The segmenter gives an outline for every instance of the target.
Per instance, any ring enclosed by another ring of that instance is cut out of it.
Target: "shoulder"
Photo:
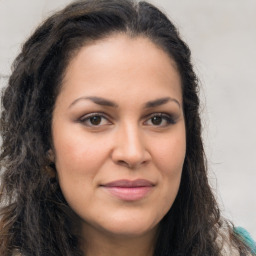
[[[240,236],[241,240],[250,248],[252,253],[256,255],[256,243],[251,236],[248,231],[241,227],[235,227],[234,230],[235,233]]]
[[[221,255],[240,256],[240,254],[237,248],[232,244],[230,236],[229,228],[227,227],[221,227],[219,230],[218,236],[216,240],[217,243],[220,249],[221,253]]]
[[[231,230],[227,227],[222,227],[219,231],[218,237],[217,238],[217,242],[221,250],[221,255],[240,256],[240,253],[237,247],[234,243],[231,238],[232,228]],[[256,255],[256,245],[255,241],[251,238],[250,234],[244,229],[240,227],[238,227],[233,229],[233,234],[235,233],[244,244],[249,248],[250,248],[251,253],[247,255],[250,256]]]

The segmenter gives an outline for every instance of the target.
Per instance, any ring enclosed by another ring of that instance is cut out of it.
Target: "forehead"
[[[117,57],[120,61],[125,59],[126,55],[130,55],[129,62],[133,59],[134,63],[135,63],[139,56],[133,54],[140,52],[144,54],[143,58],[145,61],[149,60],[153,60],[156,65],[158,61],[162,62],[163,61],[169,64],[179,72],[176,63],[172,57],[160,46],[147,37],[142,35],[135,36],[131,36],[125,33],[113,33],[101,39],[95,40],[90,40],[84,44],[84,46],[80,48],[72,55],[71,59],[68,64],[67,73],[70,68],[79,58],[78,56],[83,57],[87,56],[87,58],[92,60],[95,59],[95,62],[101,61],[102,62],[107,60],[110,64],[111,59],[109,59],[110,55],[113,57]]]
[[[134,93],[139,93],[139,88],[147,85],[149,90],[154,85],[164,84],[172,87],[181,92],[181,82],[179,73],[175,62],[165,51],[146,37],[140,36],[134,37],[124,34],[115,34],[103,39],[95,41],[85,45],[74,55],[66,69],[62,86],[62,90],[71,89],[71,84],[73,89],[79,84],[83,86],[86,91],[93,89],[99,92],[107,90],[115,90],[121,87],[124,90],[134,91]]]

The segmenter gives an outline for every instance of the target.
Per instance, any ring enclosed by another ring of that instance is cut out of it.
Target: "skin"
[[[52,131],[53,141],[53,148],[51,154],[54,159],[61,188],[68,203],[77,215],[82,237],[81,246],[86,255],[153,255],[153,251],[158,224],[171,207],[178,192],[186,149],[185,132],[185,127],[182,104],[181,80],[174,61],[162,50],[145,37],[132,38],[124,34],[115,34],[85,46],[80,49],[70,62],[66,70],[61,90],[57,98],[53,115]],[[120,179],[131,180],[143,179],[149,181],[152,185],[147,193],[137,200],[128,200],[120,198],[107,189],[104,185]]]

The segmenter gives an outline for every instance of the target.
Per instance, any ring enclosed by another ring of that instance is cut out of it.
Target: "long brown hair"
[[[182,81],[183,105],[186,127],[187,148],[180,187],[177,197],[173,205],[161,222],[158,238],[155,250],[155,256],[174,255],[220,255],[220,246],[217,242],[222,224],[218,207],[208,182],[205,158],[201,135],[201,122],[199,114],[198,82],[191,63],[190,50],[180,37],[176,28],[162,12],[147,2],[136,3],[128,0],[89,0],[72,3],[46,20],[25,43],[21,52],[13,64],[13,71],[8,84],[2,95],[2,113],[0,123],[2,137],[1,168],[2,173],[0,201],[1,205],[0,216],[0,255],[5,256],[10,256],[16,248],[23,255],[44,256],[65,256],[82,255],[79,246],[79,239],[73,230],[72,211],[67,204],[56,179],[54,175],[54,165],[50,163],[47,157],[47,152],[51,147],[51,127],[52,113],[57,95],[60,89],[63,75],[68,64],[73,55],[89,41],[99,40],[113,33],[126,33],[133,37],[144,36],[163,49],[177,64]],[[246,248],[227,224],[230,240],[239,251],[246,253]]]

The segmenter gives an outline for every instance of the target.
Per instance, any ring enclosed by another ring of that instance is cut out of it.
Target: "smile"
[[[128,201],[137,201],[142,199],[146,197],[152,190],[154,186],[155,185],[151,182],[147,180],[141,179],[140,179],[132,181],[130,180],[119,180],[108,183],[101,186],[102,187],[108,191],[111,195],[121,200]]]

